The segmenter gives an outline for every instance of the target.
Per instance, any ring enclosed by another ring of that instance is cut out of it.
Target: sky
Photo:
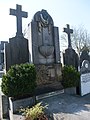
[[[66,24],[70,24],[70,26],[77,27],[81,25],[83,25],[85,29],[87,29],[88,32],[90,32],[90,0],[0,0],[0,41],[8,41],[9,39],[10,38],[15,36],[16,34],[16,18],[15,16],[9,15],[9,9],[11,8],[16,9],[16,4],[22,5],[22,10],[28,12],[28,18],[23,18],[22,20],[22,24],[23,32],[26,28],[27,30],[28,23],[30,23],[34,15],[37,11],[41,11],[43,9],[47,10],[47,11],[51,16],[53,18],[54,24],[55,26],[59,27],[59,35],[60,37],[63,33],[63,27],[66,27]]]

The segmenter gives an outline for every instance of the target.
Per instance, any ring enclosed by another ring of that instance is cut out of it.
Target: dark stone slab
[[[9,41],[9,43],[5,45],[5,66],[6,72],[12,65],[19,64],[29,62],[29,55],[28,44],[28,40],[23,37],[13,37],[15,38],[10,38]]]
[[[78,56],[74,49],[70,48],[68,48],[67,50],[66,48],[64,55],[63,53],[64,65],[69,65],[67,66],[71,65],[77,69],[78,71]]]

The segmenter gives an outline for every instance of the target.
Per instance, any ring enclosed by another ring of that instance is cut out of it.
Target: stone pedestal
[[[29,55],[28,44],[28,40],[23,37],[24,36],[18,37],[17,36],[9,39],[9,43],[5,44],[5,66],[6,72],[12,65],[19,64],[29,62]]]
[[[37,77],[37,85],[36,94],[42,94],[48,92],[54,91],[62,89],[61,80],[61,64],[53,64],[51,65],[36,65]]]

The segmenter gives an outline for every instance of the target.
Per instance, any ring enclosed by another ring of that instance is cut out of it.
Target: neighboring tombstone
[[[63,53],[64,63],[64,65],[70,66],[71,65],[76,68],[77,71],[78,69],[78,56],[74,49],[69,48],[65,50],[65,53]]]
[[[70,28],[68,24],[67,23],[67,28],[64,28],[64,32],[66,32],[68,36],[68,47],[65,51],[65,53],[63,53],[63,57],[64,65],[69,65],[67,66],[71,65],[77,69],[78,71],[78,56],[74,49],[73,49],[71,45],[71,41],[70,34],[74,33],[73,32],[72,28],[71,30]]]
[[[84,60],[88,60],[90,63],[90,59],[89,50],[88,49],[84,49],[81,54],[80,57],[80,68],[81,68],[82,63]]]
[[[0,41],[0,71],[2,71],[4,67],[4,45],[9,42],[7,41]]]
[[[22,6],[20,5],[16,5],[16,10],[12,9],[10,9],[10,15],[12,15],[16,16],[17,20],[17,29],[16,36],[12,38],[9,39],[9,43],[5,45],[5,66],[6,72],[12,65],[19,64],[29,62],[29,54],[28,45],[28,41],[27,39],[23,37],[22,28],[22,17],[27,18],[28,14],[27,12],[22,11]]]
[[[42,84],[55,83],[55,81],[61,74],[61,66],[60,55],[59,38],[59,34],[58,27],[55,27],[53,21],[52,17],[50,16],[46,10],[41,10],[43,11],[38,11],[34,16],[32,21],[29,25],[29,29],[30,33],[29,32],[30,42],[30,48],[31,58],[31,62],[33,62],[36,66],[38,74],[37,74],[39,77],[39,81],[36,83],[41,87],[43,87]],[[59,83],[58,86],[60,86]],[[54,88],[57,89],[57,88],[58,87]],[[45,91],[45,88],[44,89]]]
[[[81,80],[80,78],[80,84],[81,96],[85,95],[89,93],[90,93],[90,62],[87,60],[83,60],[80,72],[81,72],[81,77],[80,75]]]

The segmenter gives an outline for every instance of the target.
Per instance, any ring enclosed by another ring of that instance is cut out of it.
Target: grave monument
[[[81,72],[80,79],[80,92],[81,96],[85,95],[89,93],[90,93],[90,60],[89,49],[87,49],[86,45],[85,47],[84,45],[83,50],[80,56],[80,74]]]
[[[16,6],[16,10],[14,9],[10,9],[10,15],[12,15],[16,16],[17,24],[17,29],[16,36],[14,37],[9,39],[9,44],[8,42],[5,46],[5,66],[6,72],[12,65],[19,64],[29,62],[29,55],[28,44],[28,40],[25,38],[24,37],[22,31],[22,17],[26,18],[28,17],[28,13],[23,11],[22,10],[22,6],[17,4]]]
[[[39,87],[41,85],[43,86],[54,83],[51,87],[56,84],[55,83],[56,81],[57,83],[57,77],[58,79],[61,74],[61,64],[60,55],[59,38],[58,27],[55,27],[54,24],[52,17],[49,15],[47,11],[43,9],[44,10],[39,11],[34,15],[33,19],[29,25],[29,31],[30,31],[29,35],[30,43],[29,42],[30,48],[31,60],[35,65],[38,73],[37,74],[39,78],[37,83]],[[55,88],[57,88],[56,86]],[[45,88],[44,89],[45,91]]]
[[[64,32],[67,33],[68,37],[68,47],[65,51],[65,53],[63,53],[64,66],[65,65],[69,65],[67,66],[71,65],[77,69],[78,71],[78,56],[74,49],[72,48],[70,34],[74,33],[73,32],[72,28],[71,30],[70,28],[68,24],[67,23],[67,28],[64,28]]]
[[[85,95],[89,93],[90,93],[90,62],[87,60],[83,60],[82,65],[80,71],[81,74],[80,79],[80,90],[81,96]]]

